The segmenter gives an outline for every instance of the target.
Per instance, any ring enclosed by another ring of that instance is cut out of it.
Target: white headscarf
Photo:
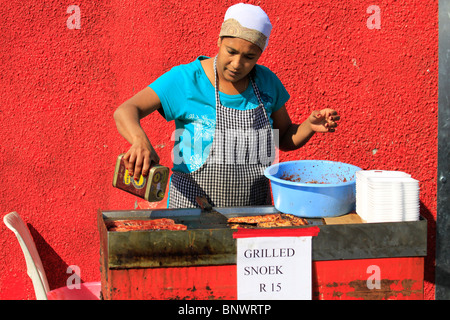
[[[261,48],[262,52],[267,47],[269,38],[272,28],[269,18],[265,12],[258,6],[249,4],[239,3],[228,8],[226,12],[223,24],[219,36],[228,36],[241,38],[251,42]]]

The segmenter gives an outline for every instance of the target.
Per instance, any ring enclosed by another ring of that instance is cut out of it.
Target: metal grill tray
[[[211,211],[206,211],[199,209],[178,209],[98,211],[98,225],[101,243],[101,254],[109,268],[178,267],[184,266],[217,265],[236,264],[236,240],[232,237],[235,230],[228,227],[226,220],[230,217],[275,213],[279,212],[272,206],[251,207],[215,208]],[[329,225],[322,224],[321,219],[307,219],[309,226],[316,225],[320,228],[319,235],[313,238],[312,245],[312,260],[333,260],[417,256],[426,256],[427,250],[427,221],[422,218],[418,221],[387,223],[364,223]],[[156,219],[158,218],[168,218],[187,226],[187,230],[177,231],[162,230],[118,232],[108,231],[105,224],[106,221],[127,219]],[[293,228],[303,228],[308,226],[301,226]]]

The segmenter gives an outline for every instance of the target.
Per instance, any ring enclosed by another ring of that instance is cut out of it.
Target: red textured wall
[[[0,164],[3,172],[0,181],[0,215],[17,210],[29,225],[42,257],[52,289],[65,285],[68,265],[79,265],[83,282],[99,280],[99,241],[96,223],[96,209],[132,209],[137,199],[111,187],[115,157],[129,147],[116,131],[112,115],[117,106],[173,66],[191,61],[200,55],[215,56],[217,36],[225,11],[234,1],[111,0],[99,1],[6,1],[0,7],[2,30],[0,34],[0,137]],[[366,169],[404,170],[421,182],[421,212],[429,221],[429,250],[425,268],[425,298],[434,299],[434,236],[436,212],[438,46],[438,0],[378,1],[358,0],[344,1],[268,0],[248,2],[261,5],[270,17],[274,28],[269,46],[259,61],[277,73],[292,96],[287,106],[293,121],[302,121],[313,108],[336,107],[343,117],[335,134],[317,135],[301,150],[279,156],[281,161],[299,159],[327,159],[351,163]],[[2,223],[0,229],[0,299],[35,299],[32,284],[25,272],[25,263],[16,238]],[[165,165],[170,165],[172,123],[164,123],[156,113],[142,123]],[[380,7],[381,28],[369,28],[367,8],[372,5]],[[80,6],[80,29],[66,24],[73,12],[66,10],[72,5]]]

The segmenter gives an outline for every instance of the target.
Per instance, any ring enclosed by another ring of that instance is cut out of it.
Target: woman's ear
[[[220,48],[222,39],[223,38],[219,37],[217,43],[218,47]]]

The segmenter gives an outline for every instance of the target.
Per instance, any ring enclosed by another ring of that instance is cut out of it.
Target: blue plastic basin
[[[356,166],[340,162],[321,160],[300,160],[279,163],[272,165],[265,170],[265,175],[271,182],[272,194],[275,208],[283,213],[287,213],[302,217],[316,218],[331,217],[338,216],[349,213],[355,209],[356,197],[356,188],[355,173],[363,169]]]

